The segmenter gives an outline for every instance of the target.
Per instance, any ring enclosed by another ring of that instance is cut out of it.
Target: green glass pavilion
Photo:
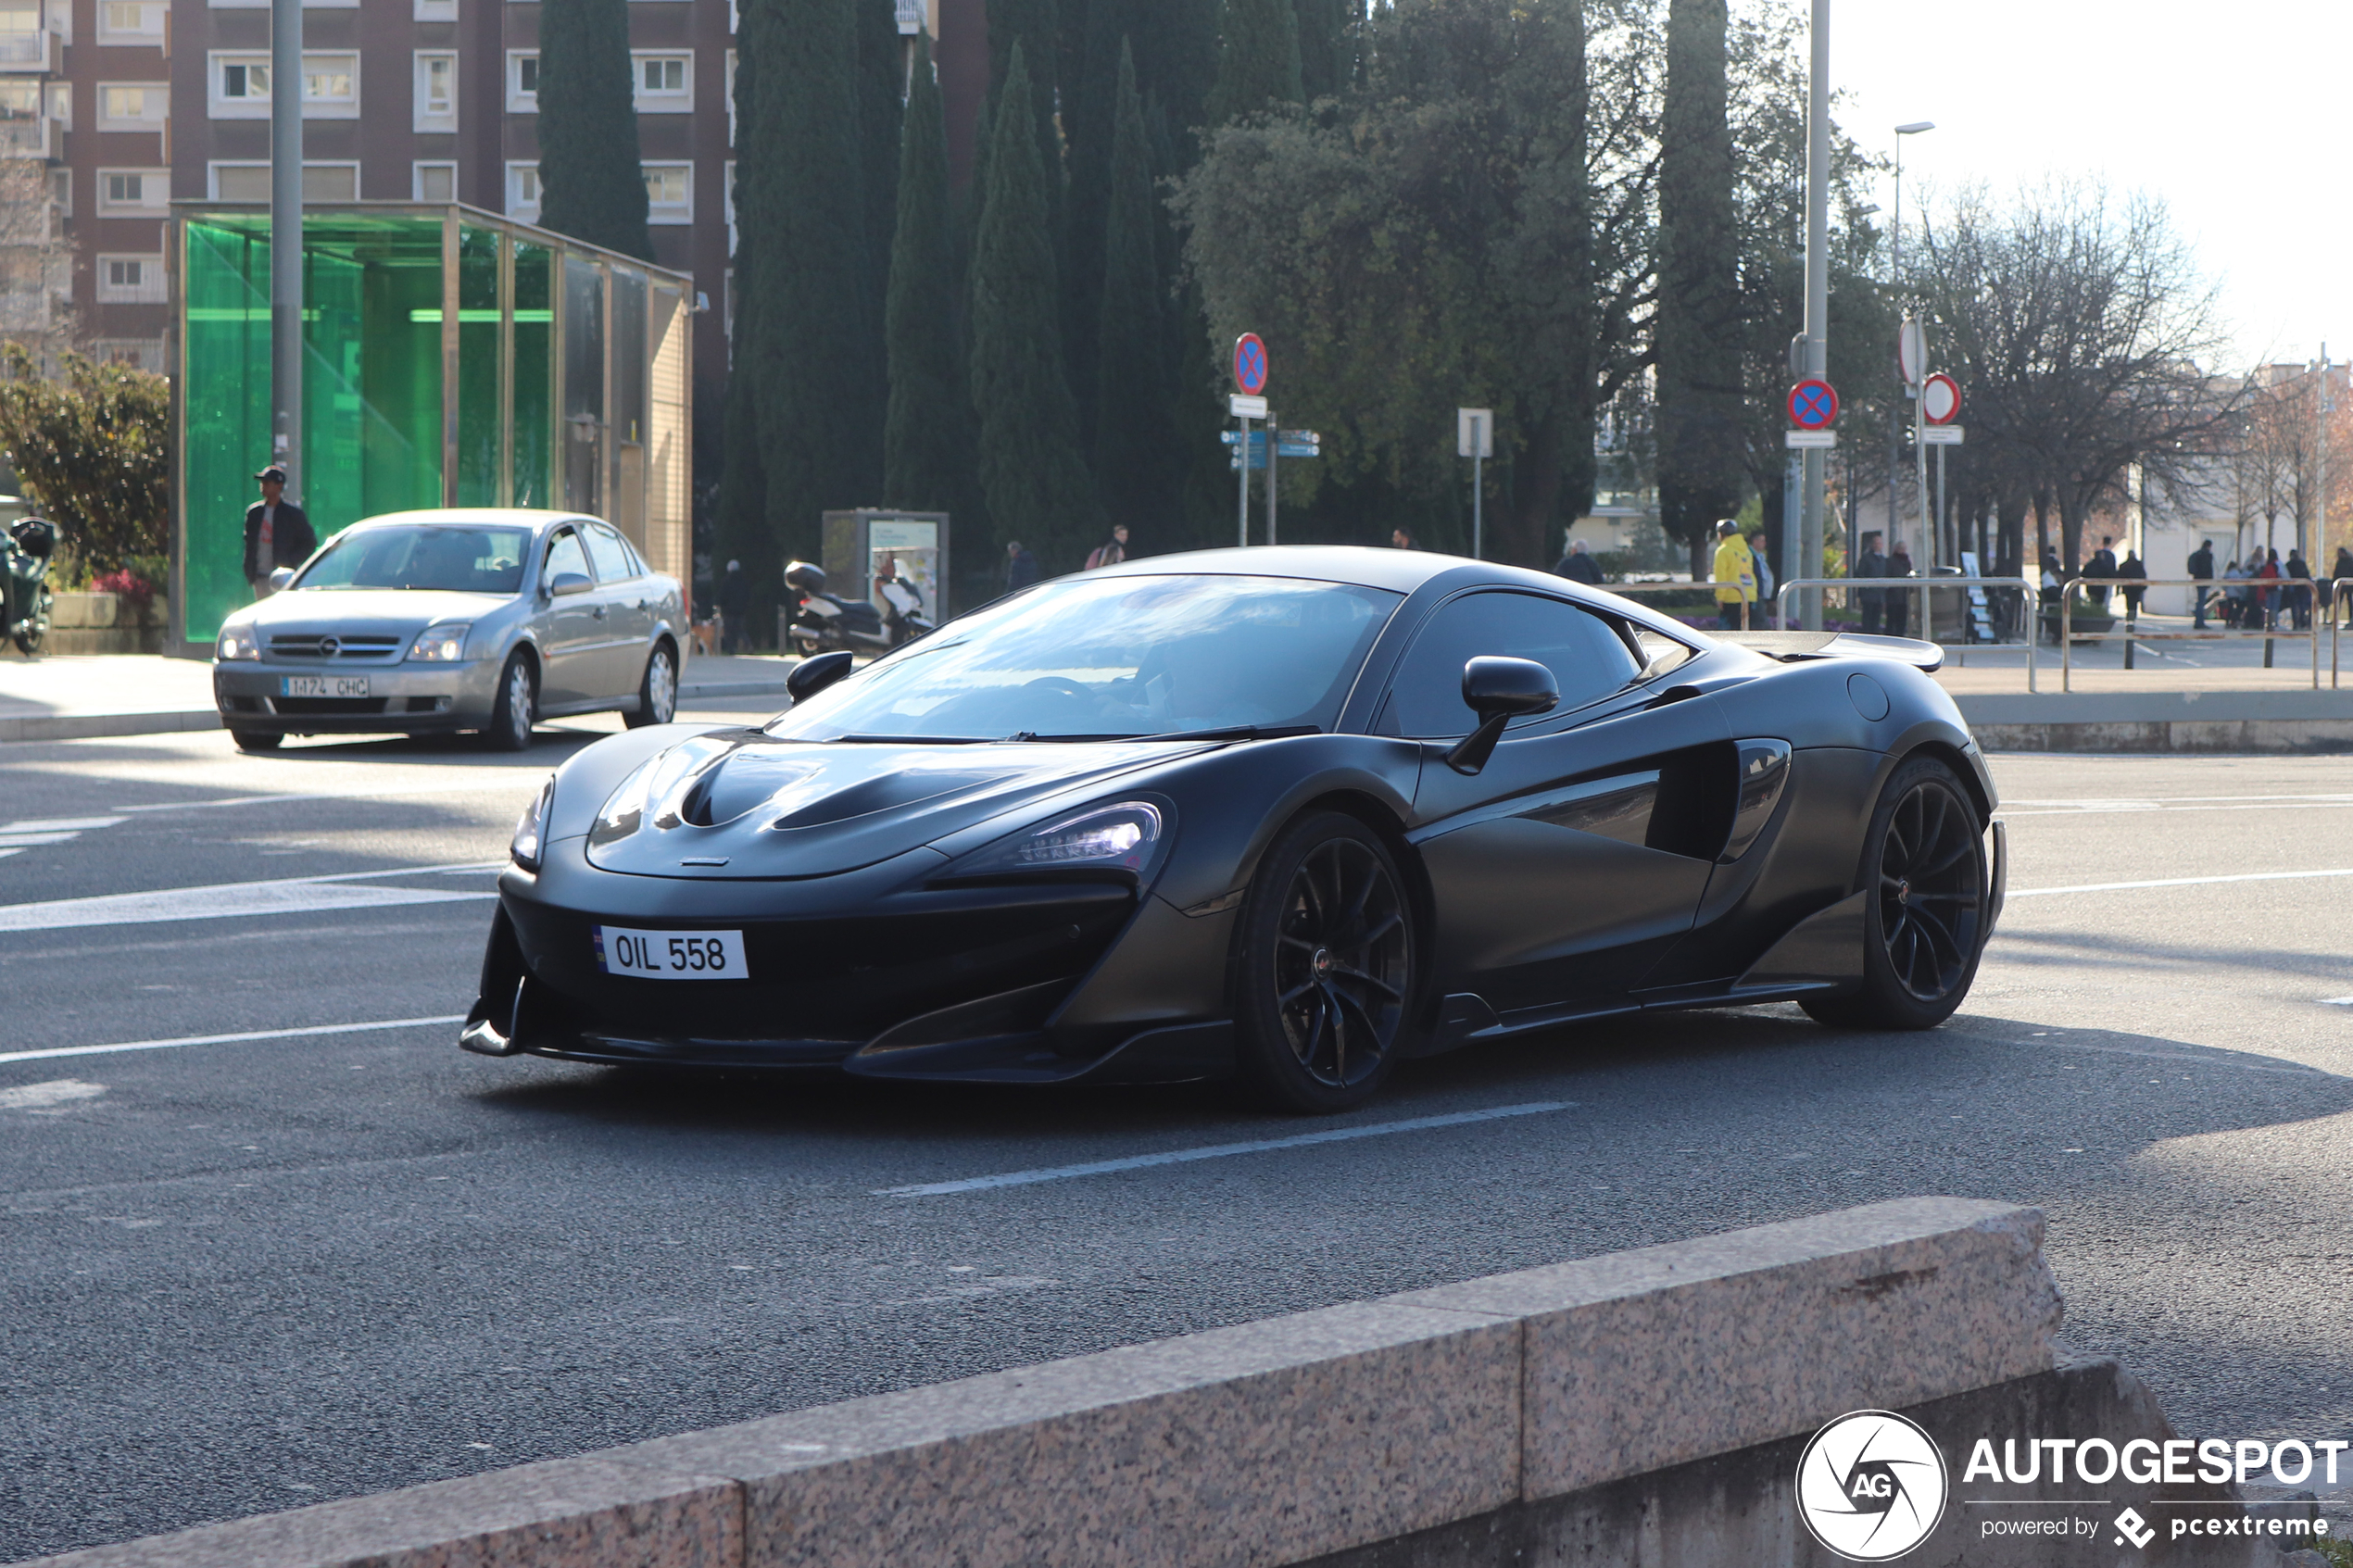
[[[298,497],[322,540],[363,517],[412,508],[472,506],[555,508],[603,517],[620,528],[656,569],[690,583],[692,279],[464,206],[366,202],[305,208],[305,358]],[[266,208],[177,202],[170,247],[175,544],[169,648],[207,658],[221,620],[251,598],[242,572],[242,521],[271,448],[270,224]]]

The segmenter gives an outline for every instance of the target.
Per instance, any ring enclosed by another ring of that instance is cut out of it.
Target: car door
[[[1443,603],[1419,631],[1399,668],[1375,728],[1425,743],[1410,836],[1421,854],[1436,905],[1436,971],[1446,993],[1476,992],[1502,1017],[1592,1010],[1620,1003],[1692,922],[1730,826],[1736,781],[1725,721],[1712,699],[1664,700],[1654,687],[1636,684],[1638,655],[1617,622],[1562,599],[1523,592],[1475,591]],[[1481,654],[1532,659],[1554,671],[1562,699],[1552,712],[1515,721],[1478,775],[1458,773],[1442,758],[1476,721],[1460,697],[1463,665]]]
[[[569,572],[595,579],[585,546],[574,526],[567,524],[553,532],[547,545],[539,579],[540,608],[537,616],[544,666],[541,682],[541,706],[545,711],[572,710],[587,702],[600,684],[596,664],[606,642],[604,617],[597,590],[558,597],[549,592],[555,577]]]
[[[635,695],[640,686],[653,624],[652,583],[619,533],[609,525],[593,521],[582,529],[598,580],[597,596],[603,613],[600,624],[602,641],[598,655],[597,696],[608,699]]]

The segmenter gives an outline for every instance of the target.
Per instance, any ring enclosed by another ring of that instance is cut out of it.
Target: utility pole
[[[1916,399],[1917,394],[1899,369],[1897,376],[1899,401],[1891,410],[1888,437],[1888,498],[1887,544],[1891,554],[1899,537],[1897,495],[1903,399]],[[1894,184],[1891,289],[1900,294],[1904,285],[1901,265],[1902,225],[1901,182],[1904,137],[1935,129],[1932,121],[1917,121],[1895,127]],[[1920,541],[1922,559],[1932,564],[1935,551],[1932,541],[1923,536]],[[1924,361],[1918,373],[1926,374]]]
[[[304,295],[302,233],[303,125],[302,119],[302,0],[272,0],[271,88],[271,285],[272,362],[272,444],[271,460],[287,470],[286,497],[296,501],[302,495],[302,409]]]
[[[1830,0],[1812,0],[1810,68],[1808,85],[1803,356],[1805,374],[1820,379],[1827,374],[1827,219],[1829,168]],[[1823,570],[1827,450],[1811,446],[1803,450],[1803,506],[1798,560],[1785,565],[1785,576],[1791,580],[1819,576]],[[1822,621],[1820,590],[1799,591],[1805,627],[1818,631]]]

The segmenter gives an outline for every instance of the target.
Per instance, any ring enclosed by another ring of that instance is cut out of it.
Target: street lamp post
[[[1805,227],[1805,283],[1800,368],[1805,375],[1821,378],[1827,371],[1827,216],[1829,172],[1829,93],[1830,0],[1812,0],[1810,24]],[[1827,450],[1810,446],[1802,453],[1802,498],[1799,558],[1795,563],[1784,562],[1784,578],[1791,580],[1819,574],[1823,570]],[[1820,629],[1823,601],[1820,590],[1805,590],[1798,606],[1807,630]]]
[[[1887,542],[1891,554],[1898,539],[1897,487],[1902,401],[1912,394],[1899,367],[1896,375],[1898,396],[1891,408],[1887,445],[1888,467]],[[1902,231],[1901,176],[1904,137],[1934,130],[1932,121],[1914,121],[1895,127],[1894,189],[1891,286],[1902,290],[1901,254]],[[1923,539],[1924,555],[1931,553]]]

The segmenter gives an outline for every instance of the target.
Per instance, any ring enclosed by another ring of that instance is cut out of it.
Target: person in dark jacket
[[[2309,565],[2301,555],[2300,549],[2291,549],[2285,567],[2285,575],[2298,585],[2286,590],[2284,608],[2292,612],[2293,629],[2299,631],[2309,630],[2310,623],[2311,592],[2309,584],[2311,574]]]
[[[315,533],[301,508],[283,499],[287,475],[283,468],[273,463],[254,476],[260,483],[262,499],[250,507],[245,516],[244,534],[244,573],[257,598],[270,594],[270,574],[278,567],[296,567],[306,560],[316,547]]]
[[[1042,571],[1037,558],[1019,540],[1008,543],[1004,579],[1006,592],[1011,593],[1027,587],[1039,580]]]
[[[2136,621],[2142,608],[2146,589],[2128,582],[2120,590],[2125,605],[2128,622]],[[2130,580],[2145,580],[2147,574],[2145,564],[2134,551],[2128,549],[2125,558],[2116,569],[2116,575]]]
[[[1905,591],[1885,593],[1886,605],[1884,621],[1887,635],[1906,636],[1912,596]],[[1914,565],[1906,546],[1898,538],[1886,559],[1884,575],[1889,578],[1911,578],[1914,574]]]
[[[714,591],[714,600],[722,618],[722,650],[730,656],[746,650],[749,630],[749,577],[743,570],[739,559],[730,559]]]
[[[1863,533],[1860,540],[1861,549],[1856,558],[1850,576],[1856,579],[1884,578],[1887,574],[1887,562],[1880,548],[1881,534],[1875,531]],[[1859,602],[1861,631],[1866,633],[1880,633],[1884,610],[1884,595],[1878,589],[1856,590],[1852,596]]]
[[[2202,540],[2199,549],[2191,553],[2187,562],[2188,574],[2194,579],[2209,580],[2217,576],[2210,540]],[[2194,630],[2204,630],[2207,626],[2207,608],[2212,590],[2205,586],[2194,589]]]
[[[2113,536],[2102,536],[2100,548],[2085,560],[2081,574],[2083,579],[2097,580],[2112,579],[2119,575],[2118,565],[2112,547]],[[2111,588],[2106,582],[2098,582],[2085,587],[2085,598],[2102,610],[2106,610]]]
[[[1572,540],[1568,551],[1555,565],[1554,573],[1588,585],[1600,586],[1604,579],[1598,565],[1582,540]]]

